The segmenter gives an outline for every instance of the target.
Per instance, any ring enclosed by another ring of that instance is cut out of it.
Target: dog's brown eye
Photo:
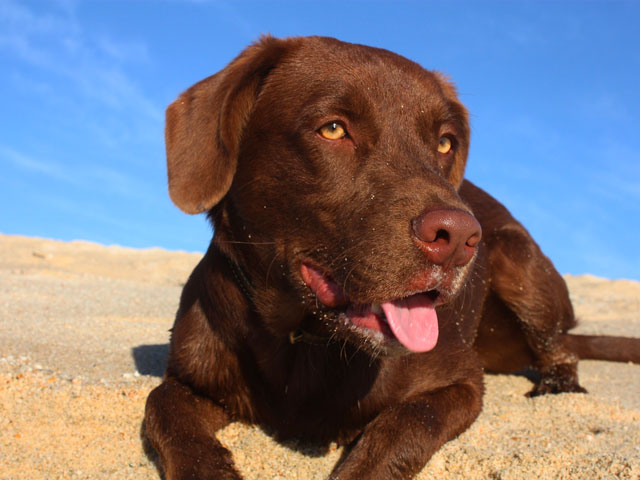
[[[450,138],[446,136],[444,136],[439,138],[438,152],[442,154],[446,154],[450,152],[452,148],[452,142]]]
[[[346,135],[346,131],[344,127],[340,123],[336,122],[332,122],[327,124],[320,128],[319,132],[321,136],[327,139],[332,140],[338,140],[344,138]]]

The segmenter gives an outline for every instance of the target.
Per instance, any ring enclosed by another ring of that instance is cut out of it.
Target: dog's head
[[[470,270],[481,234],[479,225],[457,193],[463,177],[469,141],[467,114],[446,78],[388,51],[317,37],[283,39],[266,37],[248,48],[221,72],[200,82],[182,94],[167,110],[166,138],[169,187],[172,200],[187,214],[208,211],[214,222],[216,244],[246,271],[255,288],[252,300],[269,328],[282,333],[299,327],[348,339],[372,351],[405,351],[400,344],[412,351],[425,351],[434,347],[438,332],[436,306],[449,302],[461,289]]]

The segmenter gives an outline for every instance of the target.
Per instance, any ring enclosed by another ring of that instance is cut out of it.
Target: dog
[[[162,383],[148,396],[144,425],[147,438],[158,453],[167,478],[241,478],[227,449],[216,439],[216,431],[233,421],[262,425],[280,439],[299,438],[317,442],[335,441],[348,447],[330,479],[411,479],[441,446],[468,428],[482,410],[483,371],[513,372],[527,368],[536,368],[540,376],[530,395],[585,391],[578,382],[576,365],[580,357],[640,362],[640,340],[568,335],[576,323],[564,281],[522,225],[499,202],[464,178],[470,133],[467,113],[449,79],[388,51],[321,37],[278,39],[267,35],[245,50],[223,70],[189,88],[166,110],[166,141],[169,193],[174,203],[187,214],[206,212],[215,229],[210,246],[184,287],[171,337],[167,370]]]

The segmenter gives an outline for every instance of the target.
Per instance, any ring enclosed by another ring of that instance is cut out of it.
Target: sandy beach
[[[160,478],[152,454],[147,456],[140,434],[146,395],[160,381],[167,353],[169,333],[183,284],[201,255],[156,249],[138,250],[80,242],[64,242],[0,234],[0,479],[155,479]],[[473,427],[434,455],[418,479],[640,479],[640,365],[585,361],[580,363],[580,381],[589,394],[566,394],[529,399],[523,395],[531,388],[531,382],[522,376],[486,375],[485,408]],[[222,442],[231,450],[238,467],[248,479],[325,479],[341,454],[335,446],[324,452],[304,444],[278,444],[258,428],[234,424],[219,433]],[[576,332],[640,337],[640,283],[623,280],[612,281],[591,276],[565,276],[580,324]]]

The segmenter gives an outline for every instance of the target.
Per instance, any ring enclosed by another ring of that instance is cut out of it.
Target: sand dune
[[[152,460],[145,454],[139,434],[147,392],[161,380],[169,333],[182,285],[201,255],[159,250],[136,250],[79,242],[66,243],[36,238],[0,235],[0,479],[71,478],[160,478]],[[523,396],[532,386],[525,377],[488,375],[484,411],[472,428],[438,452],[418,478],[424,479],[640,479],[640,365],[585,361],[580,364],[580,379],[590,394],[567,394],[530,399]],[[337,447],[323,453],[301,444],[278,444],[258,429],[233,424],[219,434],[248,479],[324,479],[341,453]],[[640,283],[625,280],[611,281],[590,276],[566,277],[580,324],[578,332],[640,337]]]

